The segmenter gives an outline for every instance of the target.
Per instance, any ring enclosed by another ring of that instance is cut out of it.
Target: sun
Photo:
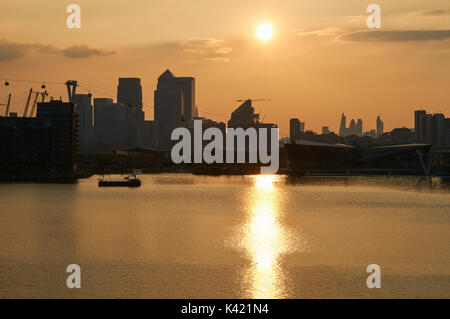
[[[273,36],[273,28],[271,24],[269,23],[264,23],[260,25],[259,26],[257,30],[258,37],[263,41],[267,41],[271,39]]]

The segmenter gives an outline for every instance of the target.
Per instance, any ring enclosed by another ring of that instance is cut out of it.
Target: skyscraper
[[[192,121],[196,114],[195,93],[195,79],[192,77],[176,77],[174,78],[178,90],[183,92],[184,110],[183,115],[183,119],[186,123],[186,126],[189,127],[193,124]]]
[[[299,138],[300,128],[300,123],[301,123],[298,118],[292,118],[294,119],[290,119],[290,138],[293,142],[294,141]]]
[[[426,115],[426,111],[424,110],[416,110],[415,113],[414,125],[415,133],[417,141],[423,141],[424,135],[423,137],[424,132],[422,116],[424,116]]]
[[[444,148],[444,144],[445,122],[445,116],[440,113],[436,113],[438,114],[433,114],[432,121],[432,146],[438,149]]]
[[[381,116],[377,116],[376,127],[376,133],[377,137],[379,137],[383,135],[384,133],[384,124],[380,117]]]
[[[363,132],[363,124],[362,119],[358,119],[356,128],[355,135],[359,136],[360,137],[362,136]]]
[[[135,147],[142,146],[144,142],[143,136],[144,134],[144,127],[145,115],[143,111],[141,79],[137,78],[119,78],[119,82],[117,92],[117,102],[128,107],[126,114],[126,133],[127,143],[129,147]]]
[[[339,132],[339,136],[344,137],[346,134],[346,117],[344,113],[342,113],[341,119]]]
[[[158,128],[158,139],[157,148],[168,150],[172,146],[171,135],[172,131],[178,127],[188,127],[192,121],[192,115],[196,112],[194,111],[195,101],[195,83],[193,78],[177,78],[172,74],[170,70],[166,70],[158,79],[157,88],[154,93],[154,116],[156,124]]]
[[[119,83],[117,91],[117,102],[125,104],[125,105],[135,107],[141,110],[143,105],[142,102],[142,91],[141,80],[138,78],[119,78]]]

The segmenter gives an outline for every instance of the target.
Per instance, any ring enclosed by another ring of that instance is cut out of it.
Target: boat
[[[139,170],[135,170],[126,177],[122,180],[105,180],[104,177],[100,180],[99,179],[98,186],[101,187],[140,187],[141,185],[141,180],[136,177],[137,175],[141,175],[143,173]]]

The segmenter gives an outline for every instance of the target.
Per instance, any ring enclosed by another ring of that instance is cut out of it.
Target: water
[[[417,187],[417,181],[409,179],[375,179],[361,178],[353,180],[319,179],[294,180],[283,177],[263,176],[233,177],[206,177],[168,174],[142,176],[143,186],[137,189],[111,188],[97,188],[97,177],[72,185],[0,184],[0,298],[9,298],[313,298],[450,297],[450,192],[446,189]],[[382,267],[382,289],[367,289],[366,284],[366,266],[375,263]],[[66,266],[74,263],[80,265],[82,273],[82,289],[66,288]]]

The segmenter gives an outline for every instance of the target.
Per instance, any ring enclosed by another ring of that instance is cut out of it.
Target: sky
[[[63,81],[74,79],[80,82],[78,93],[92,92],[94,97],[116,97],[117,77],[140,77],[142,81],[146,119],[153,119],[153,95],[159,75],[168,68],[177,76],[192,76],[196,78],[197,104],[201,115],[219,121],[227,121],[232,111],[238,106],[237,99],[270,99],[270,101],[253,103],[256,111],[262,113],[265,122],[278,123],[282,136],[288,135],[289,118],[298,118],[306,122],[306,129],[319,132],[324,125],[337,132],[342,112],[349,118],[363,119],[365,132],[375,128],[377,114],[382,116],[387,131],[397,127],[413,127],[413,110],[421,108],[433,113],[441,112],[450,117],[450,4],[448,0],[373,0],[369,1],[353,0],[338,1],[332,0],[226,0],[69,0],[18,0],[0,2],[0,103],[6,103],[8,94],[12,92],[12,110],[22,113],[29,88],[39,89],[44,80],[51,96],[68,98]],[[67,16],[66,9],[72,2],[81,6],[81,29],[69,29],[66,24]],[[369,29],[366,24],[368,4],[377,3],[381,9],[381,29]],[[270,23],[275,31],[271,39],[263,41],[257,37],[257,28],[263,23]],[[5,79],[12,83],[8,88],[2,85]]]

